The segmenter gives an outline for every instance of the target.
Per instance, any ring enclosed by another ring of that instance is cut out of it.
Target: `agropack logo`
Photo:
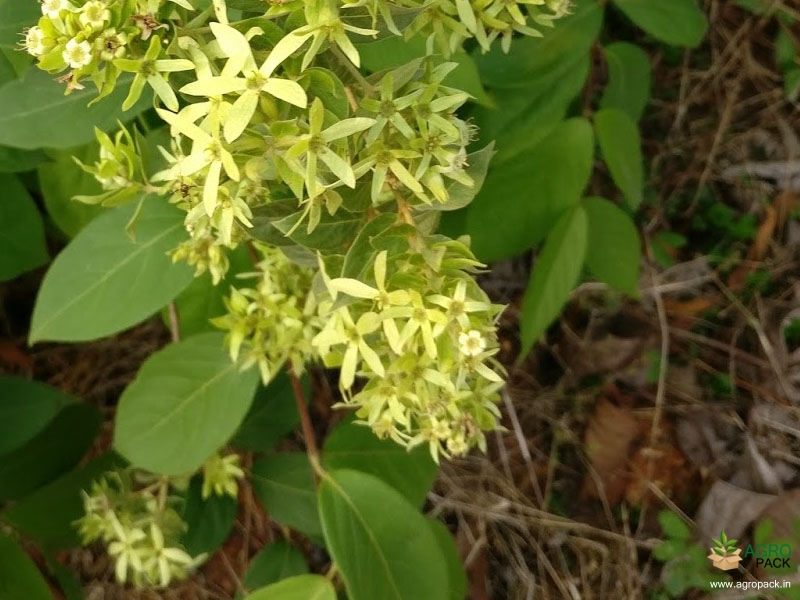
[[[735,547],[736,539],[729,540],[722,529],[719,539],[712,539],[714,546],[710,549],[711,553],[708,557],[716,568],[727,571],[736,568],[742,559],[739,555],[741,550]]]
[[[737,539],[728,539],[723,529],[720,534],[719,539],[712,539],[714,545],[711,549],[711,554],[707,557],[712,561],[713,566],[721,570],[734,570],[744,558],[755,557],[756,561],[755,565],[770,569],[789,568],[789,562],[792,552],[792,547],[787,544],[749,544],[742,556],[741,550],[735,546]]]

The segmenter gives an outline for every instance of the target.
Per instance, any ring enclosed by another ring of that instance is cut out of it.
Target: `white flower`
[[[81,9],[79,20],[84,27],[89,27],[95,30],[103,29],[105,25],[111,18],[111,13],[104,1],[100,0],[89,0]]]
[[[475,330],[471,330],[469,331],[460,333],[458,339],[460,351],[467,356],[475,357],[482,353],[486,347],[486,341],[479,331]]]
[[[68,10],[73,8],[68,0],[42,0],[42,13],[50,18],[59,18],[61,10]]]
[[[79,42],[74,38],[67,42],[66,46],[63,52],[64,61],[68,64],[70,68],[77,69],[92,63],[92,48],[88,41]]]
[[[37,26],[27,29],[25,40],[25,47],[28,53],[34,56],[39,56],[45,53],[46,49],[44,43],[45,36],[42,30]]]

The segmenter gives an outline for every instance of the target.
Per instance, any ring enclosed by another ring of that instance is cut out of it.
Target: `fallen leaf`
[[[702,535],[702,543],[706,543],[719,535],[720,531],[724,529],[728,537],[734,539],[740,539],[748,527],[777,496],[753,492],[721,480],[715,482],[704,499],[695,517],[696,524]]]
[[[677,423],[676,432],[678,443],[685,456],[697,467],[702,470],[714,474],[716,478],[727,480],[735,473],[740,457],[729,449],[738,439],[741,432],[734,421],[706,408],[692,412]]]
[[[617,407],[607,399],[603,399],[597,405],[586,430],[584,444],[585,453],[596,475],[597,481],[590,472],[585,476],[582,493],[583,497],[594,498],[604,497],[612,507],[621,500],[631,477],[629,459],[634,443],[640,435],[640,423],[630,410]]]
[[[773,204],[776,212],[777,222],[777,227],[782,227],[789,219],[794,209],[800,206],[800,194],[792,190],[782,190],[776,197]]]
[[[689,300],[680,300],[668,298],[664,298],[663,302],[665,310],[669,313],[674,313],[682,316],[691,317],[695,317],[718,306],[718,299],[714,297],[700,296]]]
[[[766,539],[758,540],[758,543],[766,543],[787,544],[794,550],[800,547],[800,489],[793,489],[780,495],[763,510],[756,520],[754,531],[764,527],[769,533]],[[760,580],[775,578],[775,573],[770,573],[758,565],[755,570],[756,577]],[[797,565],[793,556],[792,561],[796,570]]]
[[[697,470],[690,465],[687,459],[675,443],[672,428],[668,422],[662,422],[658,438],[653,446],[640,447],[631,461],[632,478],[625,491],[625,500],[633,506],[649,505],[660,501],[651,488],[651,484],[668,497],[680,502],[689,495],[696,484]],[[642,425],[646,426],[646,435],[649,435],[651,424],[649,420]]]

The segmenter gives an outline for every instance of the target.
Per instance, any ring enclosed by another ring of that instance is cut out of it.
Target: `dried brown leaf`
[[[589,461],[597,476],[598,482],[589,474],[585,476],[582,494],[586,497],[605,497],[610,505],[615,505],[623,496],[631,477],[629,462],[635,442],[640,435],[640,423],[630,410],[617,407],[607,399],[603,399],[598,404],[586,430],[584,448]],[[598,483],[602,489],[598,489]]]

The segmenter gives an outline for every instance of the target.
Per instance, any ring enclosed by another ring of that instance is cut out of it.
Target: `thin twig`
[[[527,468],[528,474],[531,484],[536,496],[539,506],[544,506],[544,499],[533,465],[531,454],[514,406],[507,389],[504,387],[501,393],[519,448]]]
[[[651,246],[648,241],[645,246],[651,267],[651,277],[654,291],[653,296],[657,312],[661,336],[660,359],[658,379],[653,418],[650,430],[649,443],[650,448],[655,447],[660,429],[661,418],[663,414],[666,391],[667,372],[669,365],[670,339],[669,325],[662,297],[658,291],[658,277],[652,266],[654,264]],[[648,453],[645,479],[648,483],[652,481],[655,467],[654,460],[654,453]],[[648,504],[643,503],[636,535],[640,534],[646,521],[645,516]]]

